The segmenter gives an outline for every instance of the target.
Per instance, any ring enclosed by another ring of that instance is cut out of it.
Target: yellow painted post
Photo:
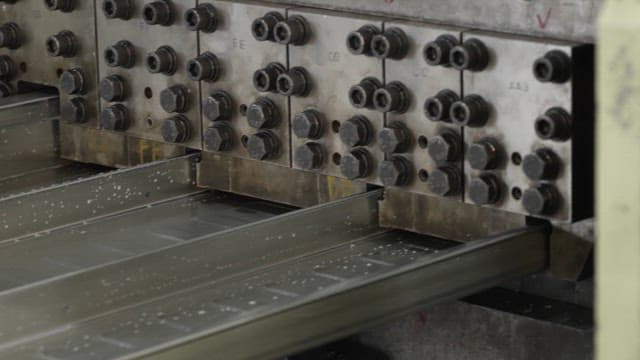
[[[599,24],[597,67],[598,114],[597,129],[597,259],[596,323],[597,327],[596,352],[598,360],[640,360],[640,44],[640,0],[608,0],[605,5]]]

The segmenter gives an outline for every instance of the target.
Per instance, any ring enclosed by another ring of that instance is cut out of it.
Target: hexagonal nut
[[[160,102],[161,106],[166,112],[171,113],[181,113],[186,111],[187,105],[188,89],[181,85],[175,85],[161,91],[160,96]]]
[[[455,156],[455,144],[453,144],[444,137],[442,136],[437,136],[429,140],[428,145],[428,151],[433,160],[437,162],[442,162],[451,161]]]
[[[488,205],[497,203],[500,198],[500,184],[497,178],[491,174],[485,174],[471,180],[469,184],[469,197],[476,205]]]
[[[164,141],[171,143],[182,143],[188,140],[190,136],[191,132],[190,125],[188,119],[182,115],[178,115],[164,121],[161,128],[161,133]]]
[[[371,136],[372,128],[371,124],[367,118],[363,116],[356,116],[344,122],[340,127],[339,136],[344,144],[351,147],[360,146],[366,146],[371,140]]]
[[[62,120],[67,123],[83,123],[87,121],[87,104],[86,100],[82,98],[76,97],[62,104],[60,111],[60,115]]]

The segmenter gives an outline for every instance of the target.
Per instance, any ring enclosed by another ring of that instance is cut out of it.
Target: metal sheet
[[[54,278],[59,278],[108,263],[122,260],[184,243],[206,235],[210,235],[287,212],[290,208],[261,201],[222,193],[204,192],[196,195],[189,195],[173,200],[163,201],[140,208],[135,208],[112,217],[83,222],[82,224],[24,238],[19,241],[6,243],[0,247],[0,294],[24,286],[29,286]]]
[[[58,158],[59,141],[56,132],[59,123],[51,117],[58,115],[58,97],[47,93],[36,92],[32,93],[16,95],[8,98],[0,99],[0,161],[2,165],[0,169],[0,179],[17,176],[42,169],[60,165],[62,163]]]
[[[595,41],[595,24],[604,0],[571,0],[559,2],[554,0],[518,1],[492,0],[479,2],[471,0],[394,0],[386,1],[354,0],[346,2],[342,0],[270,0],[279,3],[285,3],[351,11],[369,14],[383,15],[443,23],[465,27],[553,38],[590,42]]]
[[[137,206],[143,206],[156,201],[166,199],[195,191],[195,176],[192,155],[181,158],[101,175],[91,178],[3,199],[0,203],[0,241],[30,234],[109,214]]]
[[[218,234],[200,237],[184,244],[125,261],[111,264],[76,274],[72,276],[5,293],[0,296],[0,340],[7,348],[13,342],[19,342],[62,330],[75,322],[110,313],[123,308],[209,283],[219,281],[229,276],[328,249],[380,231],[377,225],[377,199],[381,193],[373,192],[315,208],[295,212]]]
[[[538,228],[514,232],[497,238],[443,250],[443,244],[401,233],[389,232],[370,236],[304,257],[291,259],[268,268],[242,274],[85,322],[47,334],[39,338],[2,349],[1,356],[24,358],[46,357],[50,359],[99,358],[151,358],[156,359],[205,358],[212,353],[226,359],[256,359],[272,358],[345,336],[404,312],[433,303],[455,298],[494,284],[502,280],[541,269],[545,263],[545,236]]]

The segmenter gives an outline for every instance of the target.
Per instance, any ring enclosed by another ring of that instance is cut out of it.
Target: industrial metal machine
[[[0,0],[0,335],[0,359],[321,359],[585,359],[593,357],[593,282],[595,143],[595,23],[602,1],[350,0],[215,1],[207,0]]]

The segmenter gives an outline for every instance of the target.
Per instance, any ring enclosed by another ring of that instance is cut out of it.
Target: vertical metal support
[[[599,110],[597,126],[598,143],[597,150],[597,217],[599,222],[597,229],[597,321],[598,331],[596,348],[598,359],[636,359],[640,358],[640,271],[640,228],[638,220],[640,216],[640,140],[640,48],[636,45],[640,39],[640,23],[637,19],[640,9],[640,3],[632,0],[608,1],[599,23],[598,70],[598,106]]]

